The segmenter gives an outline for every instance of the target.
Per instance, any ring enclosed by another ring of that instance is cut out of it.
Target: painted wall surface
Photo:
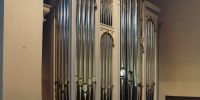
[[[0,100],[2,100],[2,90],[3,86],[2,88],[3,84],[3,75],[2,77],[3,73],[3,6],[4,8],[3,4],[3,0],[0,0]]]
[[[3,61],[3,100],[41,100],[42,95],[41,90],[41,75],[42,53],[42,29],[43,5],[42,0],[5,0],[4,3],[4,45],[3,52],[4,50]]]
[[[195,96],[200,97],[200,14],[199,10],[200,8],[199,3],[200,5],[200,0],[162,0],[161,5],[162,8],[161,19],[163,23],[161,28],[159,44],[160,49],[159,54],[160,66],[159,64],[160,69],[159,73],[160,81],[160,87],[159,91],[160,95],[160,99],[158,100],[166,100],[164,99],[166,95],[177,96]]]

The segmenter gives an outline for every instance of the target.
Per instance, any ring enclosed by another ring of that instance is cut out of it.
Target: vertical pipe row
[[[76,41],[77,51],[76,49],[77,55],[77,80],[77,100],[94,100],[94,88],[95,86],[93,78],[94,78],[93,73],[93,69],[94,43],[94,26],[93,26],[95,23],[94,19],[95,15],[95,0],[77,0],[77,7],[76,32]]]
[[[100,23],[110,26],[112,26],[112,18],[113,14],[112,16],[113,5],[112,2],[113,4],[113,0],[101,0],[100,3]]]
[[[142,91],[141,80],[141,67],[142,69],[141,62],[141,50],[140,52],[141,44],[141,0],[121,0],[120,7],[120,20],[121,26],[120,24],[121,30],[120,28],[121,36],[121,52],[120,58],[121,62],[120,81],[120,100],[141,100]]]
[[[113,40],[112,36],[108,33],[104,33],[101,38],[101,45],[100,43],[101,49],[101,100],[112,100],[112,52],[113,44]]]
[[[146,88],[146,99],[149,100],[153,100],[154,98],[155,78],[154,80],[155,62],[155,57],[156,43],[155,39],[156,41],[155,30],[155,26],[154,22],[150,19],[148,19],[146,25],[146,31],[147,41],[146,52],[147,50],[146,55],[146,70],[147,68],[146,75],[147,79]]]
[[[58,100],[69,100],[70,96],[69,95],[69,81],[71,62],[70,50],[71,46],[71,28],[70,15],[69,15],[71,7],[70,6],[70,0],[57,0],[55,6],[55,44],[55,73],[55,99]]]

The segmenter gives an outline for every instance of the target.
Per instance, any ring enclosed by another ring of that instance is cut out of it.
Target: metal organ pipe
[[[69,14],[71,10],[71,6],[70,5],[71,1],[69,0],[56,0],[55,3],[54,17],[55,19],[55,72],[54,70],[55,76],[55,99],[58,100],[70,100],[70,94],[69,96],[70,86],[69,82],[70,80],[69,76],[70,78],[71,56],[70,54],[71,50],[71,17]]]
[[[120,65],[121,63],[120,67],[121,71],[120,69],[120,100],[127,100],[126,98],[127,96],[126,89],[127,83],[126,85],[127,81],[127,76],[126,78],[127,73],[126,75],[127,72],[126,67],[127,69],[126,64],[127,66],[126,62],[126,58],[127,60],[126,55],[126,30],[125,26],[126,28],[125,17],[125,0],[121,0],[120,3],[120,28],[121,26],[120,31],[121,34],[120,35],[121,39],[120,44],[121,45],[120,50]]]
[[[120,24],[121,30],[121,54],[121,58],[120,85],[120,100],[141,100],[142,93],[141,78],[141,67],[142,69],[141,62],[141,53],[140,49],[141,43],[141,0],[121,0],[120,7],[120,19],[121,26]]]
[[[76,39],[77,45],[76,43],[77,48],[76,53],[77,51],[77,78],[78,76],[77,85],[77,100],[95,100],[95,89],[94,91],[95,85],[93,73],[93,66],[94,46],[94,25],[93,27],[95,20],[95,8],[96,4],[95,0],[77,0],[77,15],[76,34]]]

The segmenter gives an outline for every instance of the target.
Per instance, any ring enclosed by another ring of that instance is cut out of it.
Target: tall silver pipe
[[[87,83],[87,66],[88,68],[87,63],[87,58],[86,60],[87,54],[87,48],[88,50],[87,45],[87,41],[89,40],[87,40],[86,25],[86,12],[87,8],[86,10],[87,5],[85,4],[87,4],[86,0],[82,0],[82,17],[81,15],[82,20],[81,23],[82,21],[81,26],[81,31],[82,39],[81,43],[83,44],[82,47],[83,47],[82,50],[82,56],[83,54],[82,59],[83,74],[83,85],[86,85]],[[87,89],[86,88],[85,86],[83,91]]]
[[[71,89],[70,91],[71,87],[71,84],[69,84],[69,80],[71,80],[71,67],[72,69],[71,60],[71,49],[67,49],[70,48],[71,48],[71,34],[72,36],[71,31],[71,17],[72,19],[71,15],[72,11],[71,10],[72,6],[71,8],[72,1],[68,0],[65,0],[66,4],[66,11],[65,9],[66,13],[66,18],[65,16],[66,20],[65,18],[66,22],[65,30],[66,32],[66,36],[65,41],[66,41],[65,43],[67,44],[65,48],[66,55],[66,59],[65,62],[66,60],[65,66],[66,70],[65,68],[65,78],[66,76],[65,81],[65,91],[64,89],[65,93],[65,100],[70,100],[71,98]],[[68,65],[69,67],[66,66]]]
[[[151,65],[153,66],[152,71],[152,81],[151,90],[152,88],[151,96],[152,100],[154,99],[154,96],[155,92],[154,94],[155,90],[154,92],[155,84],[155,68],[156,64],[155,66],[156,55],[155,57],[156,49],[156,44],[155,39],[156,41],[156,37],[155,34],[156,36],[155,31],[156,30],[154,22],[152,24],[153,29],[152,27],[152,42],[153,46],[152,50],[153,48],[152,53],[153,59],[152,60],[153,64]]]
[[[126,99],[127,95],[127,91],[125,90],[127,90],[126,86],[127,80],[126,82],[127,78],[127,74],[126,74],[127,72],[126,67],[127,69],[126,58],[126,33],[125,18],[125,0],[120,0],[120,25],[121,29],[120,27],[120,34],[121,32],[120,37],[121,37],[120,46],[121,44],[120,51],[120,59],[121,63],[120,70],[120,100],[128,100]]]
[[[112,24],[113,17],[112,16],[113,12],[112,14],[113,10],[113,4],[112,6],[113,0],[110,0],[111,4],[110,5],[110,26],[114,26]]]
[[[64,22],[65,17],[64,19],[65,15],[64,17],[65,13],[64,11],[65,11],[64,5],[65,7],[64,0],[61,0],[61,17],[62,15],[61,20],[61,24],[62,22],[61,27],[60,37],[61,45],[61,56],[60,54],[61,58],[61,69],[60,67],[61,71],[61,99],[63,100],[65,95],[63,91],[64,91],[64,78],[65,80],[64,71],[65,71],[64,64],[64,52],[65,54],[64,49],[64,34],[65,34],[64,30],[65,20]]]
[[[100,22],[104,24],[105,20],[105,0],[101,0],[102,4],[102,12],[101,10],[102,14],[102,22]]]
[[[134,60],[134,48],[133,50],[132,45],[135,43],[132,41],[135,37],[134,36],[135,33],[131,31],[132,27],[133,22],[132,24],[131,20],[133,16],[131,16],[132,11],[131,8],[131,0],[127,0],[126,4],[127,2],[127,45],[126,43],[127,47],[127,75],[128,81],[127,79],[128,83],[127,84],[129,88],[128,89],[128,100],[133,100],[133,94],[134,90],[133,92],[134,77],[134,64],[133,66]]]
[[[92,11],[91,7],[92,3],[91,0],[88,0],[87,3],[87,17],[86,22],[87,20],[86,24],[86,28],[87,38],[88,42],[87,40],[87,49],[88,47],[87,52],[87,60],[88,58],[87,65],[88,69],[87,70],[87,76],[88,80],[87,78],[88,90],[88,100],[92,100],[92,81],[93,73],[92,65],[91,61],[92,63],[91,54],[92,50],[91,52],[91,45],[92,47],[91,43],[92,39],[91,41],[91,29],[90,31],[91,25],[91,21],[90,23],[91,17],[91,11]]]
[[[77,83],[77,100],[82,100],[81,96],[82,98],[82,72],[81,61],[82,63],[81,58],[81,52],[82,54],[81,49],[81,14],[82,0],[77,0],[77,9],[76,13],[77,11],[76,16],[77,14],[76,21],[76,36],[77,42],[76,40],[76,45],[77,51],[76,49],[77,59],[77,74],[78,72],[77,77],[78,77],[77,80],[78,78]],[[78,51],[79,50],[81,51]]]
[[[104,65],[104,62],[105,60],[104,60],[105,58],[104,57],[105,55],[104,55],[105,53],[103,53],[103,50],[105,50],[104,45],[103,44],[105,44],[105,42],[104,39],[103,39],[100,41],[100,47],[101,47],[100,53],[101,52],[101,55],[100,56],[101,56],[101,100],[104,100],[103,95],[104,95],[104,88],[106,88],[104,87],[104,81],[105,79],[104,79],[104,67],[105,65]],[[104,49],[102,50],[102,49]]]
[[[150,73],[149,75],[150,71],[150,67],[149,67],[150,65],[150,61],[149,60],[145,60],[147,61],[147,87],[146,85],[147,89],[146,90],[147,100],[150,100],[149,93],[149,88],[150,86],[149,87],[150,83],[149,85],[150,79]],[[149,37],[149,38],[147,38],[148,43],[147,44],[147,55],[146,53],[147,57],[145,58],[150,59],[149,56],[150,58],[150,49],[151,51],[150,47],[151,43],[150,44],[150,39],[151,38],[149,33],[151,32],[150,29],[150,24],[148,21],[147,24],[148,22],[147,27],[148,30],[147,37]]]
[[[102,12],[103,6],[103,2],[104,1],[100,0],[100,21],[102,24],[102,18],[103,20],[102,15],[103,17]]]
[[[151,61],[150,70],[150,89],[149,87],[150,91],[150,100],[153,100],[153,98],[152,94],[155,94],[153,92],[153,88],[152,90],[154,79],[153,81],[154,73],[153,74],[154,66],[154,61],[153,63],[154,59],[153,61],[154,56],[153,53],[154,55],[153,48],[154,50],[153,37],[153,33],[154,35],[153,28],[153,23],[151,23],[151,28],[150,26],[151,30],[151,34],[150,32],[151,36],[150,34],[151,38],[151,51],[150,49],[151,53],[151,57],[150,55],[151,58],[150,63]]]
[[[107,20],[108,18],[107,25],[111,26],[110,25],[110,0],[108,0],[108,4],[107,7],[108,5],[107,12]]]
[[[106,5],[105,10],[105,21],[106,25],[108,25],[109,19],[108,20],[109,11],[108,13],[109,9],[109,2],[110,1],[106,0],[105,7]]]
[[[57,61],[57,66],[56,67],[58,72],[57,73],[57,80],[56,78],[57,84],[56,83],[57,87],[56,85],[57,89],[57,98],[58,100],[61,99],[61,85],[60,87],[61,83],[60,70],[60,62],[61,60],[59,56],[60,54],[60,29],[61,31],[60,26],[61,20],[60,22],[61,17],[60,19],[61,16],[59,16],[60,14],[60,6],[58,7],[58,11],[57,14],[58,12],[58,17],[56,18],[58,18],[57,22],[58,20],[58,24],[57,29],[58,27],[57,31],[58,29],[57,34],[57,44],[58,42],[57,47],[58,45],[57,50],[57,55],[58,53],[57,58],[58,56]],[[60,4],[60,2],[57,3]]]

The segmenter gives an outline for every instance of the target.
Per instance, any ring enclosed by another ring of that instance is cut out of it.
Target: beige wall
[[[199,10],[200,8],[199,3],[200,5],[200,0],[162,0],[161,6],[162,8],[162,12],[161,17],[163,24],[161,29],[160,38],[160,51],[159,55],[160,59],[160,66],[160,77],[160,99],[158,100],[164,100],[164,96],[168,95],[181,96],[199,96],[200,98],[200,14]]]
[[[41,62],[42,54],[41,56],[42,50],[42,9],[42,0],[4,0],[4,43],[3,70],[3,100],[41,100]]]

